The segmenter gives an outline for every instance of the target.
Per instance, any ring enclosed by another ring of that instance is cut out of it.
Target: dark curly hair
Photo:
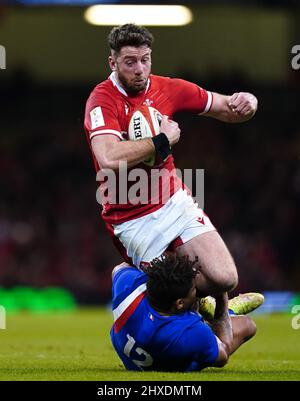
[[[147,294],[150,304],[156,309],[163,311],[169,311],[174,303],[177,299],[186,297],[188,293],[191,289],[193,284],[193,279],[198,273],[201,267],[197,264],[198,259],[193,261],[189,260],[188,256],[179,256],[169,253],[171,254],[164,254],[161,258],[156,258],[148,265],[141,267],[141,270],[148,275],[147,286]]]
[[[154,40],[153,36],[146,28],[132,24],[126,24],[118,27],[114,27],[111,31],[108,36],[108,42],[110,49],[115,51],[115,52],[119,53],[122,47],[127,46],[135,46],[133,47],[146,46],[151,47]]]

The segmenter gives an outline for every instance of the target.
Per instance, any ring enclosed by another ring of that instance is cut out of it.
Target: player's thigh
[[[242,315],[239,315],[235,316],[231,316],[231,318],[232,330],[234,339],[238,339],[242,342],[246,341],[255,335],[256,331],[256,327],[255,322],[248,316]]]
[[[220,235],[217,231],[210,231],[197,236],[176,248],[176,253],[180,255],[188,255],[190,259],[194,260],[197,256],[203,274],[209,279],[221,285],[228,283],[228,287],[236,286],[237,282],[237,272],[235,264],[231,255]]]

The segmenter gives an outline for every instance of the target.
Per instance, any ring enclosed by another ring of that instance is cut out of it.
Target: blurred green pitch
[[[256,380],[300,380],[300,330],[294,330],[291,326],[292,315],[260,315],[254,317],[258,329],[256,337],[244,346],[232,356],[228,365],[221,369],[207,369],[201,372],[193,373],[174,373],[126,372],[110,344],[109,331],[112,321],[110,312],[106,308],[99,309],[80,309],[74,312],[41,314],[24,313],[7,316],[7,330],[0,330],[0,380],[94,380],[98,381],[117,380]]]

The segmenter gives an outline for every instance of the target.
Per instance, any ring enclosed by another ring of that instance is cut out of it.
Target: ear
[[[179,298],[181,299],[177,299],[175,302],[175,309],[179,312],[181,312],[183,310],[184,306],[184,304],[183,299]]]
[[[116,61],[114,56],[110,55],[108,59],[109,65],[112,71],[115,71],[116,69]]]

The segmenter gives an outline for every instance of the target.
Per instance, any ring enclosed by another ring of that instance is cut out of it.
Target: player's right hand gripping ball
[[[128,130],[128,134],[129,140],[139,140],[150,137],[154,137],[160,133],[160,127],[162,116],[160,112],[154,108],[143,105],[136,109],[133,113],[130,120]],[[156,156],[155,153],[148,158],[144,162],[146,165],[151,167],[155,165]]]

